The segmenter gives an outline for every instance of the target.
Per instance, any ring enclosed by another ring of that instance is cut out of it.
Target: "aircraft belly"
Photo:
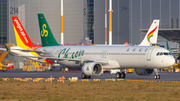
[[[80,68],[81,67],[79,63],[78,65],[75,61],[68,61],[64,62],[57,62],[60,63],[62,65],[69,67]]]

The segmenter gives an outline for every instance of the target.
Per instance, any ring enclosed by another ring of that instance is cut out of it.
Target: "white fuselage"
[[[73,60],[73,59],[93,61],[97,62],[98,61],[106,61],[109,63],[105,65],[104,64],[103,68],[145,68],[149,69],[158,68],[164,68],[172,66],[175,62],[175,61],[174,57],[170,54],[168,50],[165,49],[160,47],[146,46],[52,46],[50,47],[42,47],[35,50],[41,51],[45,51],[44,55],[43,53],[43,57],[44,57],[65,58]],[[76,62],[78,61],[59,61],[60,64],[71,67],[78,67],[81,65]],[[157,55],[158,52],[167,53],[166,55]]]

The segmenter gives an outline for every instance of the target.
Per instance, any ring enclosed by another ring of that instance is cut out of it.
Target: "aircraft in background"
[[[171,66],[175,63],[174,57],[170,54],[168,50],[165,49],[160,47],[146,46],[152,44],[151,42],[156,43],[158,39],[154,39],[158,37],[152,33],[157,33],[158,29],[159,20],[157,20],[153,21],[152,25],[149,30],[146,36],[139,46],[134,46],[60,46],[56,44],[55,45],[51,42],[53,41],[48,41],[49,37],[53,36],[43,14],[38,14],[39,23],[41,39],[42,43],[42,47],[35,49],[35,51],[42,51],[43,53],[41,58],[45,58],[50,60],[56,63],[69,67],[75,67],[79,68],[80,67],[82,68],[82,72],[81,77],[84,79],[88,78],[87,79],[91,78],[91,76],[97,76],[101,74],[103,69],[120,69],[120,72],[116,73],[116,77],[119,78],[125,78],[126,74],[123,71],[124,69],[133,68],[138,75],[149,75],[153,73],[155,68],[156,69],[165,68]],[[155,78],[158,79],[160,78],[159,74],[156,72]],[[157,54],[161,52],[165,54],[163,55],[159,55]]]
[[[170,50],[168,43],[168,41],[166,41],[167,50],[171,52],[171,53],[174,57],[176,59],[180,59],[180,58],[179,55],[180,57],[180,52],[176,52],[180,49],[178,48],[171,48]]]
[[[38,45],[33,43],[28,36],[19,19],[17,18],[19,17],[13,16],[12,15],[12,19],[14,31],[16,39],[16,42],[17,46],[10,47],[10,49],[9,53],[11,53],[11,55],[17,55],[25,57],[36,61],[42,62],[53,63],[51,64],[55,63],[47,59],[42,60],[38,60],[40,59],[33,57],[35,56],[40,57],[40,56],[37,51],[35,52],[34,50],[37,48],[42,47],[42,45]],[[50,40],[57,43],[58,44],[54,37]],[[2,49],[1,47],[1,50],[5,50],[7,49]],[[71,44],[70,45],[71,47]]]
[[[2,48],[0,49],[2,50],[6,50],[9,54],[14,55],[22,56],[27,58],[41,62],[42,62],[55,63],[47,59],[41,60],[36,59],[38,58],[34,58],[34,56],[40,57],[40,56],[37,51],[35,52],[34,50],[37,48],[42,47],[42,45],[38,45],[33,43],[28,36],[26,32],[18,18],[19,17],[13,16],[12,19],[14,31],[16,39],[16,42],[17,46],[14,46],[10,47],[10,49],[8,49],[8,48],[5,44],[4,42],[4,44],[6,49]]]

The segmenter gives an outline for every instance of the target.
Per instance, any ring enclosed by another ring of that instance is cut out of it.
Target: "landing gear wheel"
[[[92,76],[87,76],[87,79],[90,79],[91,77]]]
[[[81,75],[82,79],[86,79],[87,77],[83,72]]]
[[[64,69],[65,72],[68,72],[68,68],[66,66]]]
[[[160,79],[160,75],[155,75],[155,79]]]
[[[121,78],[125,78],[126,76],[125,72],[122,72],[121,74]]]
[[[55,66],[52,66],[51,69],[51,71],[55,71]]]
[[[60,71],[64,72],[62,71],[64,71],[64,67],[63,67],[59,69],[61,70]]]
[[[116,73],[116,78],[121,78],[121,73],[119,72]]]

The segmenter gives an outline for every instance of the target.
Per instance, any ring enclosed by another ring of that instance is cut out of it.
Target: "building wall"
[[[5,0],[1,0],[0,3],[0,44],[4,43],[2,42],[7,42],[7,1]]]
[[[64,0],[64,43],[65,43],[69,42],[67,43],[74,44],[81,43],[81,40],[83,40],[83,0]],[[59,1],[61,0],[57,0]]]
[[[112,39],[113,44],[123,44],[127,39],[128,43],[136,44],[139,44],[143,39],[146,33],[141,33],[140,29],[149,29],[149,28],[151,24],[154,19],[160,19],[160,28],[165,29],[169,29],[173,27],[173,29],[178,28],[179,30],[179,26],[180,12],[179,14],[180,6],[180,0],[113,0],[113,16],[112,28],[113,26],[112,33]],[[94,14],[95,20],[95,29],[94,33],[95,37],[95,43],[104,43],[104,34],[105,36],[104,21],[104,4],[105,4],[104,0],[97,0],[95,3],[95,16]],[[107,9],[109,7],[109,3],[108,2]]]
[[[134,44],[138,44],[144,39],[145,33],[141,34],[140,29],[149,29],[151,24],[154,19],[160,19],[160,28],[164,29],[168,29],[173,27],[173,29],[178,28],[179,30],[179,26],[180,12],[179,14],[180,6],[180,0],[113,0],[113,17],[112,28],[113,26],[112,32],[113,44],[123,44],[126,40],[130,43]],[[15,39],[14,32],[12,25],[11,16],[16,16],[20,17],[20,20],[25,28],[31,40],[35,43],[41,43],[39,33],[39,28],[37,16],[37,13],[44,13],[47,20],[56,39],[60,43],[61,36],[60,31],[61,33],[61,20],[60,18],[61,14],[61,10],[60,8],[61,4],[61,0],[51,0],[53,1],[47,0],[7,0],[8,4],[7,3],[8,9],[7,7],[8,13],[8,21],[7,19],[8,24],[7,39],[9,43],[15,43]],[[84,0],[64,0],[64,43],[79,43],[86,37],[83,29],[84,25],[83,20],[83,4]],[[94,44],[103,44],[105,40],[104,38],[105,32],[105,10],[104,12],[105,4],[105,0],[94,0]],[[18,7],[18,13],[15,11]],[[109,9],[109,6],[106,7]],[[107,30],[109,30],[109,25],[108,28]],[[106,1],[109,2],[109,0]]]
[[[94,0],[94,43],[99,44],[104,44],[105,42],[105,0]]]
[[[61,41],[61,1],[59,0],[52,0],[54,1],[46,0],[8,0],[8,2],[9,8],[15,8],[15,10],[18,9],[18,13],[13,10],[9,9],[8,13],[9,15],[8,20],[9,18],[9,43],[16,43],[14,32],[12,24],[12,20],[11,17],[14,16],[18,16],[32,42],[37,43],[41,43],[40,36],[39,26],[38,22],[37,13],[44,13],[44,14],[49,25],[54,35],[59,44]],[[82,0],[64,0],[64,43],[80,43],[82,39],[83,22],[82,17]]]

